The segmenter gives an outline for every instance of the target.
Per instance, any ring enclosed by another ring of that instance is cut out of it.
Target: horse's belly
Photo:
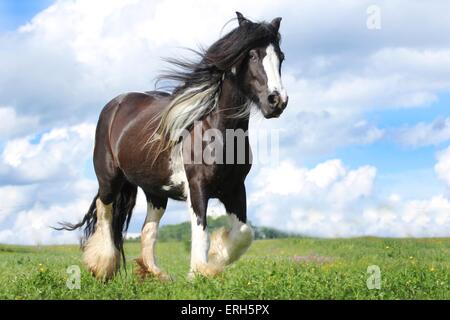
[[[121,168],[128,181],[142,188],[146,193],[162,197],[167,197],[178,200],[186,200],[187,196],[187,181],[184,166],[181,157],[181,153],[177,150],[170,152],[170,155],[161,154],[154,162],[150,159],[142,160],[144,159],[133,159],[135,161],[129,161],[132,159],[127,159],[127,164],[133,164],[131,165],[126,165]]]
[[[163,196],[173,199],[177,200],[186,201],[187,197],[186,193],[184,192],[185,188],[184,185],[179,185],[175,186],[162,186],[161,190],[159,192],[160,195]]]

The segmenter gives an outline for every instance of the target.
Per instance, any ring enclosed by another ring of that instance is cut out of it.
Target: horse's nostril
[[[269,104],[274,106],[278,105],[279,101],[279,94],[277,93],[273,93],[268,96],[268,100]]]

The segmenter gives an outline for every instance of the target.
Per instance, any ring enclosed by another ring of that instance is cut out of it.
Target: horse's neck
[[[219,130],[234,129],[243,129],[244,131],[248,130],[249,119],[248,117],[242,118],[243,117],[238,118],[235,116],[239,107],[243,107],[246,99],[240,92],[234,80],[226,78],[222,82],[221,92],[217,107],[210,115],[209,123]]]

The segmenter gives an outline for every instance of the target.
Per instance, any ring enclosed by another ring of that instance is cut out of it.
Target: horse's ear
[[[246,23],[251,22],[243,16],[242,13],[238,12],[236,12],[237,17],[239,24],[239,26],[241,26],[245,24]]]
[[[276,17],[278,18],[273,19],[271,23],[271,24],[277,32],[279,30],[281,21],[283,19],[280,17]]]

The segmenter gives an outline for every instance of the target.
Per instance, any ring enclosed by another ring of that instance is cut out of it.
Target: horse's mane
[[[157,129],[148,142],[153,141],[157,138],[165,138],[167,142],[166,146],[172,146],[178,142],[182,131],[190,128],[195,122],[202,119],[217,107],[221,86],[225,73],[243,61],[251,49],[273,42],[280,42],[280,36],[278,32],[271,24],[265,22],[257,23],[246,21],[215,42],[206,50],[192,51],[199,57],[198,61],[170,58],[165,60],[174,67],[159,76],[157,82],[165,80],[177,83],[172,92],[172,100],[162,113]],[[250,103],[246,103],[244,107],[236,112],[235,117],[249,117]]]

